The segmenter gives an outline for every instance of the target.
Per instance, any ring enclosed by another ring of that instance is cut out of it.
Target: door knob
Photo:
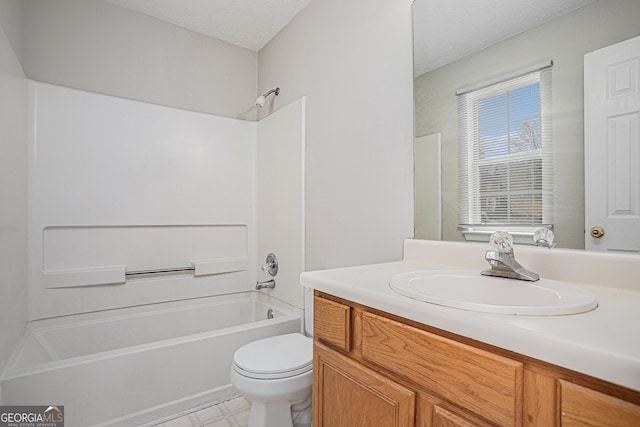
[[[605,235],[605,230],[601,227],[599,226],[595,226],[591,228],[590,233],[593,238],[600,238]]]

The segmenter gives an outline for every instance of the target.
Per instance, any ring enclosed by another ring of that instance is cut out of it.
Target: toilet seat
[[[261,379],[278,379],[287,378],[306,373],[312,370],[313,348],[312,340],[299,333],[294,333],[270,337],[252,342],[243,346],[234,353],[233,369],[239,374],[248,378]]]

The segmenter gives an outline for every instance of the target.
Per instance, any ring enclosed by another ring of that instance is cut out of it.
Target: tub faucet
[[[276,280],[272,279],[271,280],[263,281],[257,281],[255,289],[257,290],[266,289],[264,288],[271,289],[275,288],[275,281]]]
[[[492,268],[480,272],[483,275],[501,277],[529,281],[535,281],[539,280],[539,275],[526,269],[515,260],[513,249],[513,238],[509,233],[501,231],[494,232],[490,239],[490,244],[494,250],[486,252],[485,258]]]

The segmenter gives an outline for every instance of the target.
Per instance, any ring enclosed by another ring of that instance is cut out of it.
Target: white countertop
[[[482,313],[446,307],[415,300],[396,293],[389,286],[390,279],[397,274],[411,271],[433,269],[452,269],[451,262],[444,263],[439,259],[429,261],[408,259],[407,253],[413,251],[405,246],[405,261],[394,262],[303,273],[299,282],[304,286],[383,311],[576,371],[640,391],[640,291],[627,283],[620,287],[614,287],[609,283],[601,286],[591,283],[571,282],[595,293],[599,306],[595,310],[577,315],[551,316],[520,316]],[[627,257],[622,260],[631,261],[630,268],[621,273],[630,280],[631,285],[640,280],[640,276],[636,275],[640,260]],[[596,256],[597,264],[609,262],[606,257],[601,259]],[[594,257],[588,256],[585,262],[594,265]],[[571,256],[582,256],[576,251],[565,251]],[[468,264],[453,267],[461,269],[470,269]],[[547,251],[542,257],[554,256],[553,251]],[[550,269],[545,277],[555,278]],[[570,274],[564,269],[563,276]],[[540,265],[546,262],[542,259]]]

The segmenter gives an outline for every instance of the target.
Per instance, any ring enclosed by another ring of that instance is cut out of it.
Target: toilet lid
[[[256,378],[282,378],[300,374],[312,370],[313,348],[313,341],[299,333],[293,333],[284,335],[270,337],[252,342],[238,349],[234,355],[234,364],[237,371],[246,376]]]

